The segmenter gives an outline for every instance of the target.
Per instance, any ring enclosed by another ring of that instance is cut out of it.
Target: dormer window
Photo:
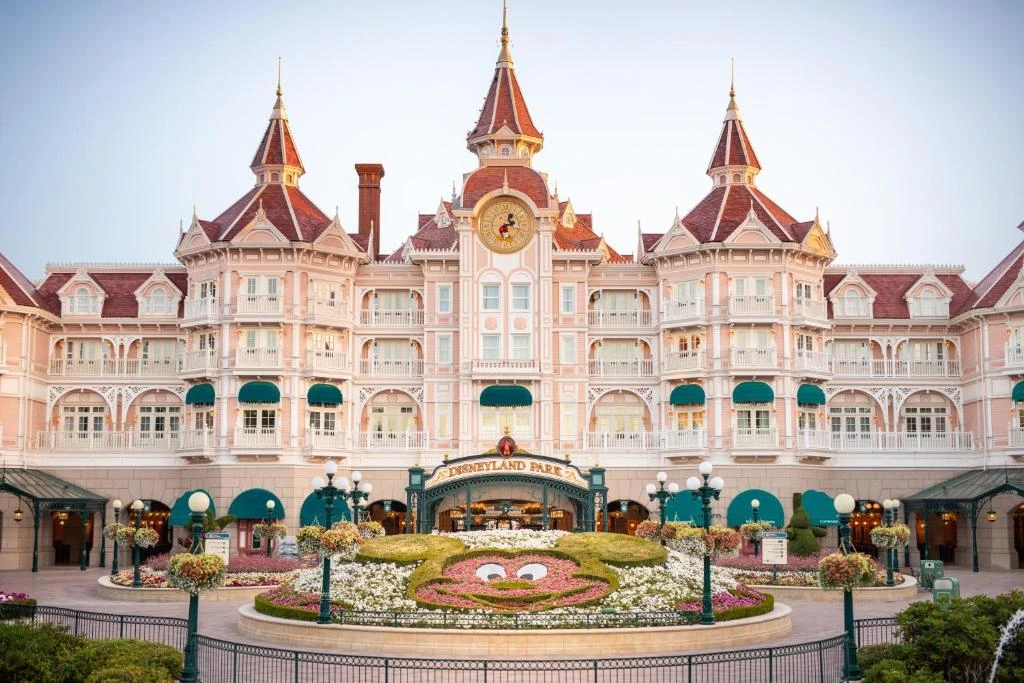
[[[739,183],[741,179],[741,178],[740,174],[736,173],[737,174],[733,174],[733,182],[735,183]]]
[[[163,316],[174,315],[176,312],[178,300],[168,295],[165,289],[161,288],[157,288],[149,297],[143,300],[142,310],[144,315]]]
[[[259,176],[259,181],[261,184],[266,182],[265,180],[266,176],[265,173],[260,173]]]
[[[870,317],[870,302],[856,289],[850,288],[839,298],[834,301],[835,316],[839,317]]]
[[[280,174],[275,172],[271,174],[271,181],[274,182],[279,182],[280,176]]]
[[[86,314],[98,314],[98,299],[86,287],[79,287],[69,299],[69,313],[81,315]]]
[[[920,296],[915,298],[911,298],[909,302],[910,308],[910,313],[912,317],[948,317],[949,313],[949,304],[948,300],[938,297],[935,292],[930,289],[925,289]]]

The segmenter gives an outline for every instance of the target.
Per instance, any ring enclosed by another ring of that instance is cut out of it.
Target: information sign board
[[[220,556],[225,566],[229,563],[229,544],[230,534],[227,532],[208,532],[204,535],[205,541],[204,545],[206,553],[212,554]]]
[[[787,548],[788,538],[785,531],[761,532],[761,549],[762,563],[768,565],[787,564],[788,560]]]

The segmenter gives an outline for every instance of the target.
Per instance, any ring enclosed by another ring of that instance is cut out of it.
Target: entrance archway
[[[393,535],[405,533],[407,507],[405,503],[395,500],[382,500],[371,503],[366,510],[369,518],[382,524],[387,535]]]
[[[611,500],[608,505],[608,532],[633,535],[638,524],[650,518],[650,511],[635,500]],[[597,529],[605,529],[603,513],[598,513]]]
[[[81,512],[55,511],[50,514],[52,529],[52,541],[54,552],[54,564],[58,566],[73,566],[81,563],[83,541],[86,547],[85,560],[85,566],[89,565],[90,554],[93,546],[94,518],[94,512],[86,513],[85,522],[85,529],[83,534],[83,517]]]

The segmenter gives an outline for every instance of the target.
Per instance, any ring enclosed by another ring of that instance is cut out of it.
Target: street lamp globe
[[[121,509],[122,505],[122,501],[119,499],[115,499],[112,504],[114,510],[117,512]]]
[[[272,513],[276,505],[275,501],[273,500],[267,500],[266,505],[268,512],[268,513]]]
[[[649,496],[654,496],[656,492],[656,486],[652,483],[648,483],[645,488],[646,492]]]
[[[890,499],[884,499],[882,503],[882,507],[886,510],[888,510],[892,509],[892,500]]]
[[[676,482],[673,482],[669,484],[668,489],[671,494],[676,494],[680,491],[680,487],[679,486]]]
[[[373,488],[371,483],[367,482],[367,483],[363,484],[362,489],[367,495],[367,496],[371,493],[372,493]]]
[[[856,504],[854,499],[850,494],[842,493],[835,497],[834,504],[835,510],[840,514],[852,514]]]
[[[710,475],[713,470],[713,465],[708,461],[702,461],[699,466],[699,470],[700,474],[705,475]]]
[[[317,476],[312,478],[311,483],[313,489],[317,490],[323,487],[325,482],[322,477]]]
[[[131,509],[137,512],[141,511],[144,507],[143,500],[137,499],[131,503]]]
[[[709,483],[712,488],[717,491],[721,491],[724,487],[724,482],[723,478],[719,476],[715,476],[710,479]]]
[[[759,509],[760,505],[760,500],[755,498],[751,500],[751,507],[755,510]]]
[[[699,489],[701,484],[699,478],[692,476],[687,479],[686,486],[691,491],[695,491]]]
[[[337,487],[343,491],[347,491],[350,489],[350,485],[349,480],[345,477],[339,477]]]
[[[196,513],[204,513],[208,510],[210,503],[209,495],[201,491],[196,491],[189,496],[188,502],[188,506],[191,512]]]
[[[658,482],[663,483],[667,481],[668,477],[667,473],[663,471],[659,471],[656,476]]]
[[[358,485],[361,480],[362,480],[362,476],[361,472],[357,470],[351,473],[352,481],[354,484]]]
[[[892,506],[894,510],[899,508],[901,505],[901,501],[898,499],[892,499]]]
[[[337,473],[338,466],[336,462],[332,460],[330,460],[325,463],[324,467],[325,473],[329,475],[333,475]]]

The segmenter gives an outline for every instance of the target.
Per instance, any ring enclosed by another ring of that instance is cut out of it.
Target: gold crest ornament
[[[519,251],[529,242],[535,231],[535,220],[524,204],[517,200],[507,197],[501,197],[491,202],[483,211],[478,220],[478,231],[480,238],[487,247],[493,251],[507,254]]]

